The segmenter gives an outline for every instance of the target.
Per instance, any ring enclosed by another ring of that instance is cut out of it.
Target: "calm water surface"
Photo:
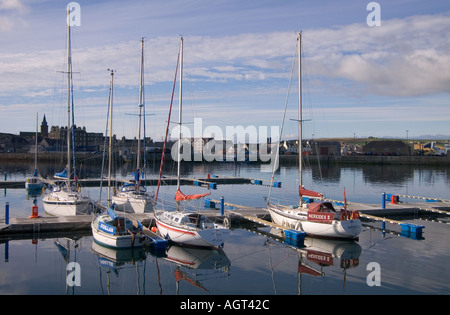
[[[447,217],[415,215],[404,220],[425,226],[422,240],[416,240],[399,235],[399,227],[388,224],[387,228],[393,232],[382,233],[379,223],[371,223],[363,229],[358,242],[327,241],[307,238],[303,248],[292,247],[268,236],[269,228],[253,231],[234,228],[225,235],[223,251],[191,249],[173,246],[164,254],[142,250],[122,251],[107,250],[95,244],[91,235],[36,236],[36,240],[0,240],[0,294],[67,294],[192,295],[229,295],[364,294],[449,294],[450,225]],[[307,167],[304,176],[305,186],[324,192],[327,198],[343,200],[344,187],[348,201],[381,204],[381,192],[408,195],[450,199],[450,181],[449,170],[444,168],[422,168],[407,166],[372,166],[342,167],[331,165]],[[223,163],[219,164],[197,164],[184,167],[182,176],[205,177],[208,172],[219,176],[236,176],[268,180],[272,174],[261,171],[260,165]],[[211,190],[211,198],[219,200],[222,195],[227,202],[249,206],[264,206],[270,189],[266,186],[246,185],[218,185],[217,190]],[[275,179],[282,182],[282,188],[271,189],[271,200],[289,204],[296,203],[298,186],[296,166],[280,166]],[[30,216],[33,198],[27,197],[24,189],[9,189],[2,191],[0,199],[0,217],[4,217],[5,202],[10,202],[11,217]],[[0,174],[8,173],[8,180],[22,180],[32,171],[32,167],[10,164],[0,166]],[[67,267],[70,262],[80,263],[81,286],[67,286]],[[371,271],[366,268],[372,261],[380,265],[380,286],[369,286],[366,281]],[[174,186],[162,187],[162,197],[169,199],[174,197]],[[99,177],[99,168],[84,168],[84,176]],[[204,188],[190,186],[182,188],[184,193],[199,192]],[[98,199],[100,194],[99,188],[88,188],[91,198]],[[36,197],[40,215],[44,215],[41,197]],[[127,176],[132,170],[124,168],[119,172],[118,177]],[[49,174],[54,171],[45,169]]]

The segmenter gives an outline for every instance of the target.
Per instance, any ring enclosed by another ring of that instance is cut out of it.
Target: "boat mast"
[[[299,91],[298,114],[298,132],[299,138],[298,143],[299,165],[299,187],[303,187],[302,180],[302,87],[301,64],[301,39],[302,35],[301,31],[298,35],[298,83]],[[302,196],[299,196],[300,200],[299,199],[299,204],[302,205]]]
[[[179,83],[179,118],[178,125],[179,123],[178,145],[178,149],[177,158],[178,162],[177,169],[177,192],[180,188],[180,176],[181,154],[181,137],[182,115],[182,87],[183,65],[183,37],[181,37],[180,52],[180,62]]]
[[[141,55],[140,76],[140,80],[139,101],[139,116],[138,131],[137,162],[137,171],[140,175],[140,161],[141,139],[141,125],[142,109],[144,105],[143,102],[143,75],[144,53],[144,38],[142,38],[141,41]],[[137,186],[140,183],[136,183]],[[140,180],[140,176],[139,177]]]
[[[37,161],[38,145],[38,113],[36,113],[36,123],[35,140],[35,172],[37,175]]]
[[[114,70],[108,69],[108,72],[109,70],[111,74],[110,91],[110,125],[109,130],[109,159],[108,164],[109,162],[108,171],[108,207],[112,206],[111,205],[111,175],[112,155],[112,126],[113,120],[112,122],[113,112],[113,84]]]
[[[70,143],[71,136],[70,138],[71,131],[70,133],[70,107],[71,99],[72,71],[71,48],[71,36],[70,23],[68,23],[68,33],[67,38],[68,36],[67,47],[67,57],[68,61],[67,66],[67,71],[68,89],[67,96],[68,94],[67,101],[67,186],[70,187],[71,169]],[[68,22],[70,17],[70,10],[68,10]]]

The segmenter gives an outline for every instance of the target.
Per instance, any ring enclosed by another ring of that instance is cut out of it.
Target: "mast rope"
[[[170,106],[169,110],[167,123],[165,135],[165,139],[164,141],[162,154],[159,173],[158,183],[154,201],[155,205],[157,203],[158,195],[161,182],[165,154],[169,128],[170,121],[172,109],[174,95],[178,70],[179,63],[180,59],[180,52],[178,53],[176,69],[174,79],[171,98]]]

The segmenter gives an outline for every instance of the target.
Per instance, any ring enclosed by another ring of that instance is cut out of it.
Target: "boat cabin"
[[[320,203],[310,203],[308,207],[308,211],[307,218],[308,221],[312,221],[325,223],[329,223],[336,218],[335,217],[336,212],[333,206],[330,202],[322,202]]]
[[[336,212],[336,211],[333,206],[332,203],[328,202],[320,202],[314,203],[315,202],[308,204],[308,211],[315,212]]]

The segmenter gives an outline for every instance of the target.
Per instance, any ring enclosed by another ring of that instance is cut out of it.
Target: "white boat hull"
[[[303,214],[301,210],[288,210],[280,209],[271,205],[268,209],[273,222],[284,227],[305,232],[307,235],[312,236],[328,238],[347,239],[356,239],[362,230],[362,225],[359,219],[341,221],[339,220],[333,220],[328,223],[322,222],[308,221],[307,216]]]
[[[179,226],[169,223],[155,216],[155,221],[159,232],[161,236],[168,239],[173,242],[180,244],[192,246],[209,247],[218,247],[223,244],[222,235],[222,230],[224,229],[219,228],[197,229],[193,227],[192,228]]]
[[[59,191],[57,192],[52,192],[46,195],[42,198],[45,211],[47,214],[55,216],[69,216],[87,214],[91,211],[91,202],[89,198],[84,196],[77,192],[71,192]]]
[[[106,222],[109,217],[108,215],[102,215],[94,219],[91,224],[92,231],[95,242],[101,245],[106,247],[122,249],[125,248],[138,248],[143,246],[145,242],[145,236],[141,235],[135,235],[133,240],[133,235],[129,234],[123,235],[115,235],[104,232],[99,229],[99,222]]]
[[[145,195],[136,195],[125,193],[121,193],[112,197],[112,201],[116,206],[116,210],[129,213],[136,213],[140,214],[153,211],[152,197]]]

